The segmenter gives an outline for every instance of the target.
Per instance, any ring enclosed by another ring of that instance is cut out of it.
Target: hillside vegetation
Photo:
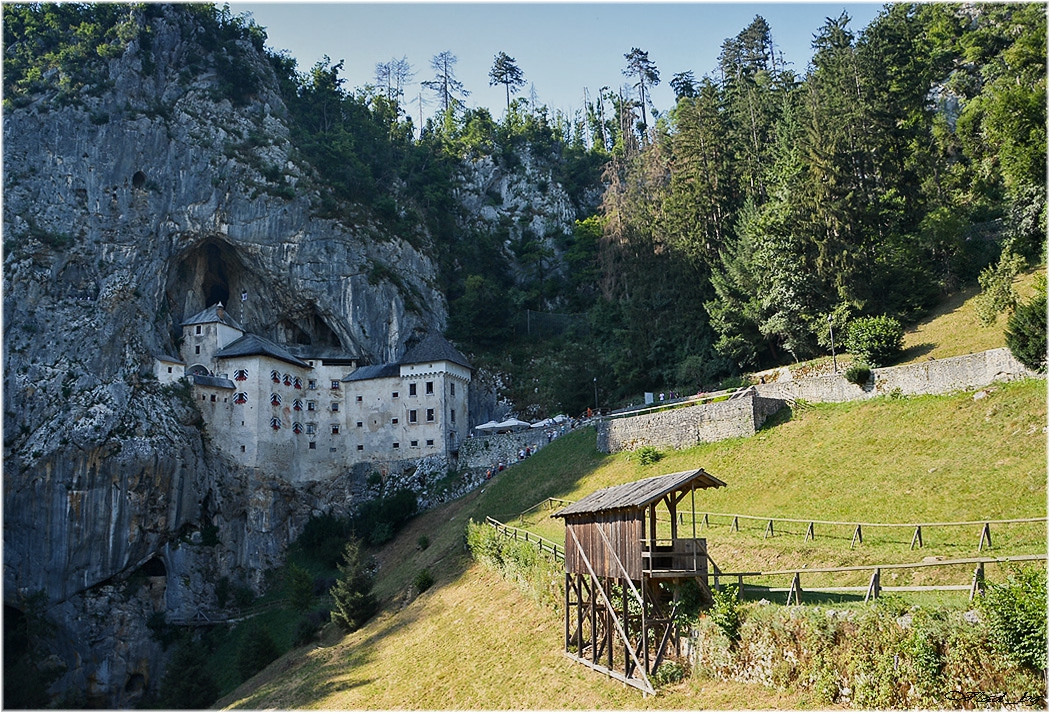
[[[690,680],[650,700],[561,657],[561,618],[552,608],[540,606],[469,559],[463,546],[466,521],[490,515],[506,522],[546,497],[576,499],[603,486],[700,466],[724,480],[728,487],[697,496],[698,511],[871,522],[935,522],[1044,516],[1046,512],[1046,383],[1041,379],[991,387],[980,400],[971,394],[814,406],[797,410],[754,437],[666,453],[657,463],[645,466],[629,454],[602,455],[596,451],[594,429],[573,431],[466,497],[417,517],[395,541],[378,553],[380,568],[376,590],[387,606],[383,615],[346,638],[329,631],[326,644],[294,650],[220,703],[249,708],[412,708],[787,707],[817,703],[752,685]],[[713,556],[724,569],[760,569],[883,562],[914,562],[926,556],[976,556],[979,528],[928,531],[924,550],[911,552],[909,529],[892,536],[866,536],[864,544],[850,551],[848,527],[840,536],[818,530],[817,541],[803,544],[801,530],[765,539],[761,528],[732,534],[724,523],[705,532]],[[1045,524],[1002,526],[995,531],[995,555],[1046,552]],[[537,511],[523,521],[535,531],[561,542],[560,523]],[[425,568],[436,577],[436,584],[417,598],[411,590],[412,579]],[[927,573],[901,582],[932,583]],[[421,551],[416,544],[425,533],[431,546]],[[990,567],[990,580],[1003,574]]]

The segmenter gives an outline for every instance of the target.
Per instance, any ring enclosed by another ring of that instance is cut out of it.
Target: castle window
[[[450,394],[451,396],[455,396],[455,383],[453,382],[451,383],[450,384]]]
[[[434,440],[432,439],[428,439],[426,440],[426,444],[429,448],[430,447],[434,446]]]
[[[210,397],[210,401],[214,403],[215,401],[216,403],[216,396],[215,394],[211,394]]]
[[[302,381],[300,377],[297,376],[293,378],[293,387],[296,389],[302,389]]]
[[[363,397],[361,395],[357,395],[359,396],[356,396],[356,402],[360,403],[363,401]]]
[[[363,451],[363,445],[359,444],[356,448],[357,451]]]
[[[412,423],[417,423],[417,411],[413,409],[414,410],[409,410],[409,422]]]
[[[173,372],[173,368],[169,366],[168,368],[167,366],[167,373],[171,374]]]
[[[340,387],[340,382],[337,380],[331,380],[330,385],[331,383],[330,388],[334,390],[338,390]]]
[[[202,333],[202,325],[196,325],[195,328],[195,334],[197,335],[201,335]]]
[[[301,434],[303,431],[303,425],[298,422],[294,422],[292,429],[295,434]]]
[[[338,412],[339,410],[339,402],[332,402],[331,407],[331,411],[334,412]]]
[[[433,394],[434,392],[434,386],[432,381],[428,381],[425,385],[425,393],[428,394]]]
[[[243,404],[247,402],[248,396],[246,392],[238,392],[234,394],[233,400],[235,404]]]
[[[240,451],[243,453],[247,452],[246,451],[246,447],[243,445],[240,446]]]
[[[426,418],[427,422],[433,422],[435,419],[435,413],[434,409],[427,409],[427,411]]]
[[[237,369],[234,374],[234,379],[237,381],[243,381],[248,379],[248,373],[246,369]]]
[[[410,447],[416,448],[417,446],[418,448],[418,440],[413,440],[411,441],[410,442]]]
[[[316,423],[306,423],[306,432],[309,436],[316,433]]]
[[[399,392],[395,391],[393,392],[392,393],[392,398],[397,399],[395,398],[399,398]]]
[[[414,383],[410,383],[409,386],[409,396],[415,396],[417,395],[416,390],[416,384]]]
[[[284,385],[289,386],[291,386],[292,382],[292,379],[290,374],[286,373],[283,376],[283,381]]]
[[[297,398],[293,402],[293,409],[300,412],[303,408],[303,404],[302,400]]]
[[[280,406],[282,402],[282,398],[280,394],[274,392],[270,394],[270,402],[272,406]]]
[[[309,441],[309,449],[316,449],[316,443],[315,441],[311,441],[310,443]]]
[[[391,445],[395,449],[399,449],[399,442],[395,442]]]
[[[399,421],[399,419],[397,418],[392,418],[392,422],[391,420],[392,425],[397,425]]]
[[[195,347],[195,354],[200,354],[200,346],[198,345],[196,346]]]
[[[451,423],[455,423],[456,419],[456,413],[455,409],[452,409],[450,413],[450,419]]]
[[[310,411],[315,411],[316,409],[316,402],[314,401],[308,401],[307,404],[307,410]]]
[[[270,374],[271,380],[275,383],[280,383],[280,378],[281,380],[280,373],[276,370],[271,370]]]
[[[334,423],[331,427],[331,433],[336,436],[339,432],[339,425]]]
[[[363,422],[361,421],[357,421],[356,423],[356,427],[358,428],[362,428],[363,426]]]
[[[275,430],[279,430],[281,427],[281,421],[279,418],[275,417],[270,420],[271,427]]]
[[[312,390],[316,390],[317,388],[317,384],[316,380],[312,379],[308,381],[308,389]]]

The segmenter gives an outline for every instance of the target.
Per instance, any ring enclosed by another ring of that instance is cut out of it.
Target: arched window
[[[248,379],[248,373],[246,369],[237,369],[234,373],[234,379],[237,381],[243,381]]]
[[[271,419],[270,424],[275,431],[281,429],[281,419],[275,417]]]
[[[275,383],[280,383],[281,377],[280,373],[276,369],[270,371],[271,380]]]
[[[293,402],[293,409],[300,412],[303,408],[303,404],[302,400],[297,398]]]
[[[248,396],[246,392],[236,392],[233,397],[233,402],[236,404],[245,404],[248,400]]]
[[[281,405],[282,401],[280,394],[276,393],[270,393],[270,401],[271,405],[276,407]]]
[[[294,422],[292,429],[295,434],[301,434],[303,430],[303,425],[298,422]]]

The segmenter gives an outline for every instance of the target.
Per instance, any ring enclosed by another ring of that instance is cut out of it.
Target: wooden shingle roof
[[[701,488],[722,487],[727,484],[702,470],[697,469],[658,476],[606,488],[593,493],[553,514],[553,517],[560,517],[613,510],[643,508],[673,492],[697,487]]]

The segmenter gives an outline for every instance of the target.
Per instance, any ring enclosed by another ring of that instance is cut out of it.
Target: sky
[[[539,102],[569,115],[583,107],[585,89],[593,101],[602,85],[615,89],[635,82],[621,74],[626,65],[625,54],[636,48],[646,51],[659,70],[661,81],[652,91],[653,103],[660,112],[672,108],[675,99],[669,83],[674,74],[691,70],[697,79],[715,74],[722,41],[742,31],[758,14],[767,19],[775,45],[798,74],[804,73],[810,58],[812,37],[826,19],[847,12],[852,29],[857,34],[879,13],[882,3],[694,2],[648,3],[470,2],[377,2],[230,2],[233,14],[249,13],[266,30],[270,49],[287,50],[304,72],[327,54],[334,63],[344,59],[345,88],[356,88],[375,82],[375,64],[406,56],[415,74],[406,92],[410,113],[418,123],[417,93],[423,93],[423,117],[434,115],[439,105],[431,92],[419,89],[419,82],[435,78],[429,60],[440,52],[449,51],[458,58],[454,73],[470,93],[464,101],[468,107],[486,107],[499,119],[507,102],[503,85],[490,87],[489,73],[496,54],[503,51],[515,60],[527,82],[518,95],[528,97],[533,89]]]

